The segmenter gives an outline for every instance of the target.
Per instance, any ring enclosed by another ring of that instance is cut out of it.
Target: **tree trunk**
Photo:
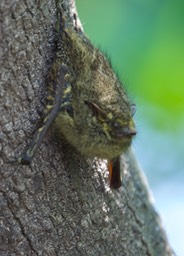
[[[126,157],[122,157],[123,175],[123,186],[118,190],[109,190],[106,162],[101,160],[90,160],[83,157],[68,145],[64,145],[61,141],[56,141],[52,130],[48,133],[40,147],[35,158],[30,166],[24,166],[14,163],[6,163],[15,156],[20,156],[30,141],[41,120],[47,91],[45,84],[45,78],[48,72],[54,53],[54,28],[56,21],[56,4],[55,0],[45,1],[1,0],[0,7],[1,36],[0,40],[1,48],[0,67],[1,65],[0,104],[1,115],[0,122],[0,172],[1,177],[0,190],[1,197],[0,204],[0,255],[105,255],[142,256],[147,255],[151,256],[174,255],[169,245],[158,216],[151,203],[145,183],[139,167],[132,152]],[[63,0],[60,8],[70,22],[76,23],[77,14],[73,0]]]

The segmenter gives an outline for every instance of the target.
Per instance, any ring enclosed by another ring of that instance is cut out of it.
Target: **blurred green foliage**
[[[184,108],[184,0],[116,0],[92,0],[77,0],[77,5],[80,17],[85,31],[89,37],[96,46],[101,48],[111,57],[113,65],[117,71],[121,79],[126,86],[133,99],[141,109],[139,113],[155,127],[162,129],[172,130],[177,129],[184,124],[184,116],[183,112]]]

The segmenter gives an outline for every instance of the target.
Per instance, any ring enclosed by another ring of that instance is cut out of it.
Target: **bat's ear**
[[[120,156],[117,156],[119,157],[113,159],[108,162],[108,166],[110,182],[110,188],[113,189],[117,189],[122,186],[121,176],[120,163]]]
[[[136,111],[136,105],[135,104],[131,104],[131,113],[132,117],[135,115]]]

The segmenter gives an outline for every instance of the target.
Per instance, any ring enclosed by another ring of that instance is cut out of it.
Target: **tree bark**
[[[20,156],[30,141],[41,120],[47,92],[45,81],[53,56],[54,28],[56,21],[56,4],[54,0],[47,1],[11,0],[1,0],[0,7],[1,36],[0,40],[1,50],[0,64],[1,68],[0,93],[0,108],[1,112],[0,125],[0,220],[0,255],[105,255],[142,256],[147,255],[151,256],[174,255],[169,245],[158,216],[153,207],[140,169],[132,152],[126,157],[122,156],[123,182],[122,188],[116,191],[109,190],[106,161],[86,159],[68,145],[56,140],[52,131],[48,133],[39,149],[35,158],[30,166],[6,163],[15,156]],[[76,23],[77,12],[73,0],[63,0],[60,7],[70,22]]]

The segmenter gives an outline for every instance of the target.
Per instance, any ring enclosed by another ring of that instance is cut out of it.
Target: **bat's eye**
[[[135,104],[131,104],[131,112],[132,118],[136,112],[136,105]]]
[[[117,129],[122,127],[121,126],[120,123],[116,122],[115,122],[112,124],[113,128]]]

